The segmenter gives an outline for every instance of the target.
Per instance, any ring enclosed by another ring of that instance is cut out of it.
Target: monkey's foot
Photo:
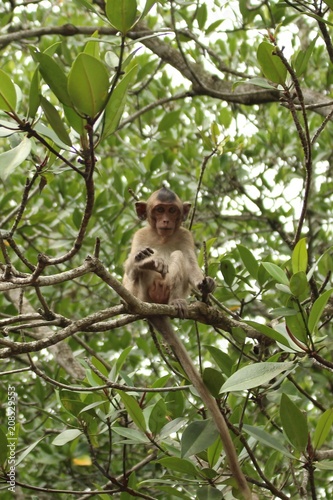
[[[164,278],[168,272],[168,266],[164,260],[158,257],[154,258],[150,258],[145,260],[141,263],[139,265],[140,269],[146,269],[150,270],[155,271],[160,274],[161,274],[162,278]]]
[[[170,305],[174,306],[177,309],[179,317],[182,319],[184,319],[188,311],[188,305],[186,300],[184,299],[175,299],[171,301],[170,300]]]
[[[216,284],[214,279],[208,276],[204,278],[197,286],[200,292],[205,296],[214,291]]]

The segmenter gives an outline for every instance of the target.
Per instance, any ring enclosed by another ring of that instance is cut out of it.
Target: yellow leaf
[[[73,458],[72,462],[74,465],[81,466],[88,466],[92,465],[92,461],[90,456],[88,455],[82,455],[82,456],[74,458]]]

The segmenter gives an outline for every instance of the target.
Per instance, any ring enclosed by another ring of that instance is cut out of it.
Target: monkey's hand
[[[135,261],[138,262],[147,258],[147,257],[151,257],[151,256],[154,252],[154,250],[148,247],[136,253],[135,257],[134,258]]]
[[[208,276],[207,276],[200,282],[199,282],[197,286],[200,292],[202,293],[204,299],[205,298],[209,295],[208,294],[213,292],[216,286],[215,280],[212,278]]]
[[[155,251],[149,247],[148,247],[138,252],[133,259],[138,263],[138,265],[141,270],[145,269],[155,271],[160,274],[164,278],[168,272],[168,266],[162,258],[158,257],[153,257]]]

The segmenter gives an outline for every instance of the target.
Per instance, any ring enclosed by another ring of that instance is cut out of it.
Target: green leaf
[[[203,380],[205,384],[211,393],[214,397],[218,397],[220,389],[222,385],[224,380],[223,376],[220,371],[217,370],[211,367],[208,367],[204,369],[203,374]]]
[[[109,375],[110,380],[115,381],[116,381],[118,375],[120,371],[128,356],[133,348],[133,346],[129,346],[123,350],[114,364],[113,363],[112,369]]]
[[[1,154],[0,155],[0,178],[5,181],[9,175],[27,158],[30,153],[31,149],[31,140],[25,137],[20,144],[14,148]]]
[[[149,439],[148,438],[143,432],[133,428],[128,428],[116,426],[113,426],[112,429],[115,433],[123,437],[124,437],[133,444],[150,443]]]
[[[80,53],[75,60],[69,73],[68,78],[68,93],[73,104],[79,113],[92,118],[97,116],[104,106],[106,102],[109,88],[109,77],[108,72],[104,64],[98,59],[86,53]]]
[[[259,427],[255,427],[250,425],[244,424],[242,429],[251,436],[263,444],[280,452],[287,457],[294,459],[294,457],[281,443],[281,439],[275,437],[271,435],[263,429]]]
[[[105,405],[105,401],[99,401],[101,400],[97,401],[96,401],[86,406],[80,410],[79,414],[81,414],[85,412],[89,412],[89,413],[94,415],[94,412],[90,411],[95,409],[101,407],[99,406]]]
[[[196,496],[196,500],[223,500],[223,498],[225,498],[220,490],[209,485],[207,486],[201,486],[197,489]]]
[[[98,41],[99,34],[97,30],[96,32],[91,35],[91,39],[86,44],[84,48],[84,53],[88,54],[98,59],[100,59],[100,48],[99,39]]]
[[[316,329],[324,310],[329,299],[333,292],[333,289],[328,289],[330,290],[325,291],[322,295],[317,298],[312,307],[309,315],[308,324],[308,328],[311,334],[315,333]]]
[[[71,107],[72,103],[68,93],[67,86],[67,77],[63,71],[53,58],[46,54],[42,53],[34,52],[33,56],[39,63],[39,70],[44,80],[61,103],[67,106]]]
[[[216,441],[209,446],[208,445],[207,452],[207,457],[209,465],[212,469],[214,467],[219,459],[222,452],[223,446],[220,436],[215,440]]]
[[[91,386],[95,386],[104,385],[105,383],[98,374],[93,371],[94,370],[87,369],[86,371],[86,375],[89,382]],[[103,375],[108,378],[108,371],[105,366],[100,360],[93,356],[91,359],[91,362],[96,369]]]
[[[135,66],[124,76],[113,91],[109,100],[106,107],[105,112],[102,136],[102,140],[114,133],[117,128],[125,107],[126,99],[129,86],[132,82],[136,76],[137,66]]]
[[[84,402],[82,402],[78,394],[70,391],[65,390],[61,390],[59,394],[59,398],[63,407],[65,408],[67,412],[76,417],[80,412],[86,405]]]
[[[172,391],[167,394],[167,395],[165,399],[169,413],[170,414],[172,418],[181,417],[184,413],[185,400],[186,400],[185,396],[182,391]]]
[[[270,279],[271,281],[271,277],[270,275],[262,264],[263,263],[260,263],[258,271],[258,275],[257,280],[260,287],[263,287],[265,283],[267,283]]]
[[[170,377],[171,376],[167,374],[159,378],[155,381],[154,382],[151,387],[154,388],[160,388],[165,386],[168,381]],[[146,394],[145,401],[146,405],[155,397],[155,393],[151,392],[150,392]],[[167,404],[167,397],[173,392],[169,392],[164,400]],[[178,392],[179,393],[182,391],[175,391],[176,393]]]
[[[304,271],[299,271],[292,275],[291,279],[290,280],[290,290],[292,294],[293,295],[298,298],[307,293],[309,289],[308,280],[307,281],[307,276]]]
[[[313,52],[318,37],[315,37],[310,44],[306,50],[301,50],[299,51],[295,60],[295,66],[294,64],[296,74],[298,78],[299,77],[302,76],[305,72],[307,68],[308,64]],[[325,4],[326,3],[330,2],[332,6],[333,4],[333,0],[326,0]]]
[[[245,322],[254,328],[268,337],[274,340],[287,347],[290,347],[290,345],[285,337],[280,333],[268,326],[252,321],[247,321]]]
[[[137,4],[136,0],[106,0],[106,14],[108,19],[112,26],[119,30],[122,34],[126,34],[135,23],[137,11]]]
[[[291,333],[299,340],[305,344],[306,346],[307,344],[307,327],[305,323],[306,320],[300,312],[299,312],[294,315],[287,316],[285,319],[286,319],[286,324]]]
[[[53,445],[60,446],[72,441],[82,434],[82,431],[78,429],[68,429],[59,434],[52,442]]]
[[[307,445],[308,441],[308,428],[307,419],[303,412],[296,406],[286,394],[282,394],[281,398],[280,409],[280,416],[283,429],[289,440],[292,445],[299,451],[304,451]]]
[[[196,16],[196,20],[198,24],[199,29],[202,30],[203,30],[205,25],[207,21],[207,7],[206,3],[202,3],[197,9]]]
[[[61,41],[57,41],[46,48],[43,53],[48,55],[51,57],[53,57],[57,50],[61,48],[62,43]]]
[[[39,121],[33,127],[35,131],[39,133],[39,134],[48,138],[61,149],[67,149],[67,145],[63,143],[51,128],[47,127],[42,123]]]
[[[72,107],[69,107],[64,105],[63,107],[65,116],[70,126],[81,136],[84,134],[85,130],[86,120],[79,115]]]
[[[164,439],[172,434],[177,432],[186,424],[187,420],[184,418],[179,417],[167,423],[163,428],[160,433],[160,439]]]
[[[252,277],[257,280],[259,266],[258,261],[247,247],[244,246],[239,244],[237,247],[238,250],[241,258],[245,266],[251,277]]]
[[[316,469],[323,470],[333,470],[333,460],[322,460],[324,461],[316,462]]]
[[[257,52],[257,58],[260,65],[263,73],[266,78],[271,81],[278,84],[284,84],[287,74],[287,70],[280,58],[275,54],[276,48],[271,44],[267,42],[262,42],[259,46]]]
[[[224,352],[218,348],[214,346],[208,345],[204,345],[204,346],[212,356],[220,369],[228,376],[230,376],[232,371],[233,362],[229,355]]]
[[[154,406],[150,414],[149,419],[148,425],[151,433],[155,435],[159,433],[160,431],[165,425],[167,421],[167,407],[165,402],[161,397]]]
[[[312,444],[315,450],[319,449],[324,443],[331,429],[333,422],[333,409],[328,409],[319,417],[312,442]]]
[[[228,259],[222,259],[220,262],[220,269],[223,275],[225,281],[228,286],[232,286],[233,283],[236,275],[236,272],[233,263]]]
[[[7,120],[0,120],[0,137],[8,137],[14,134],[19,130],[17,124],[13,122],[5,121]]]
[[[67,145],[72,147],[72,143],[68,133],[65,128],[63,121],[55,107],[45,98],[41,95],[41,100],[40,102],[48,122],[61,141]]]
[[[177,472],[195,477],[200,476],[200,472],[196,466],[189,460],[181,458],[175,457],[166,457],[156,461],[163,466],[171,470]]]
[[[16,108],[17,96],[15,86],[8,75],[4,71],[0,70],[0,110],[11,112],[14,112]]]
[[[123,350],[116,361],[116,365],[117,373],[119,373],[122,367],[129,355],[133,348],[133,346],[129,346]]]
[[[282,284],[278,283],[276,284],[276,288],[284,293],[291,295],[292,295],[290,289],[291,288],[287,285]]]
[[[172,111],[164,114],[158,126],[158,130],[161,132],[166,131],[168,131],[174,127],[179,120],[180,112],[181,111]]]
[[[39,443],[39,442],[43,440],[46,436],[42,436],[42,437],[37,440],[37,441],[33,443],[24,450],[17,458],[16,462],[16,466],[18,466],[25,458]]]
[[[299,240],[294,249],[292,253],[292,269],[294,274],[299,273],[297,272],[302,272],[306,273],[308,264],[308,255],[306,245],[306,238],[301,238],[303,239]]]
[[[40,92],[39,72],[37,68],[33,75],[30,86],[29,99],[29,104],[28,115],[30,118],[34,118],[37,112],[38,108],[40,104],[40,97],[41,99]]]
[[[128,394],[122,391],[118,391],[122,401],[128,413],[134,422],[141,431],[146,432],[147,428],[146,429],[146,424],[143,412],[141,408],[135,398]]]
[[[292,362],[284,362],[280,363],[276,362],[262,362],[260,363],[256,363],[242,368],[233,374],[224,384],[221,389],[222,393],[226,392],[243,391],[265,384],[286,370],[292,370],[296,365]]]
[[[276,91],[276,87],[275,87],[267,82],[268,81],[262,78],[256,77],[248,80],[242,80],[235,83],[232,85],[233,90],[238,86],[242,84],[253,85],[263,88]]]
[[[289,286],[289,281],[285,273],[280,267],[275,264],[268,262],[262,262],[262,265],[266,270],[278,283]]]

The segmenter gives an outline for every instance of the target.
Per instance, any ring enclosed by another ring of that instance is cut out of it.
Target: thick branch
[[[151,31],[142,23],[138,23],[133,30],[126,35],[133,40],[137,40],[159,57],[165,63],[169,64],[181,73],[183,77],[191,82],[193,86],[192,95],[205,95],[232,103],[252,105],[278,101],[280,96],[278,91],[264,90],[252,85],[243,84],[234,89],[232,87],[234,82],[224,81],[217,75],[211,73],[198,64],[190,63],[190,69],[183,59],[180,53],[160,37],[164,33]],[[62,26],[51,26],[13,32],[0,36],[0,45],[5,46],[12,42],[27,41],[33,38],[50,35],[73,36],[82,35],[89,36],[98,31],[100,35],[116,36],[116,30],[108,26],[76,26],[67,24]],[[305,105],[312,105],[322,103],[323,108],[316,108],[316,112],[324,116],[328,115],[332,109],[331,99],[310,89],[302,89]],[[195,73],[196,78],[192,77]]]

